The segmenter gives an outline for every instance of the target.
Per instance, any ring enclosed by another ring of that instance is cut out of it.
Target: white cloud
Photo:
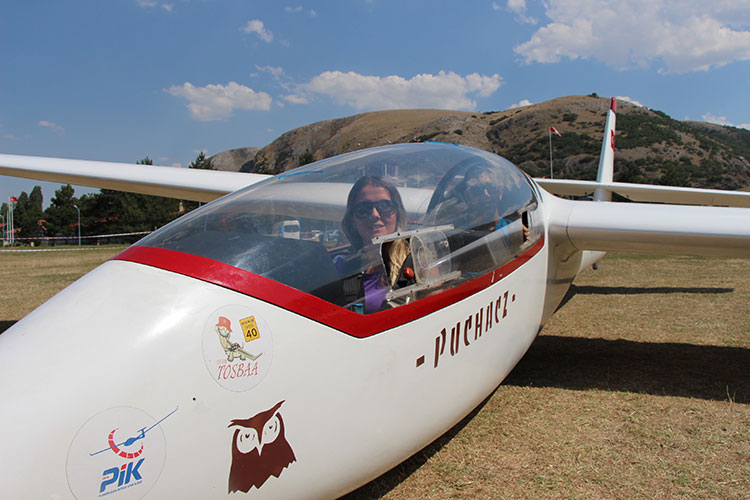
[[[440,71],[437,75],[429,74],[419,74],[408,80],[400,76],[394,75],[384,77],[361,75],[353,72],[327,71],[315,77],[307,84],[302,87],[309,92],[331,96],[337,104],[350,106],[356,109],[392,109],[415,108],[475,109],[478,104],[467,95],[476,94],[483,97],[493,94],[502,84],[502,79],[499,75],[485,76],[474,73],[464,77],[452,72]]]
[[[284,100],[293,104],[307,104],[310,102],[308,98],[302,95],[296,94],[291,94],[283,97]]]
[[[305,89],[294,83],[292,79],[285,73],[282,67],[272,66],[268,65],[264,66],[260,66],[256,65],[255,67],[260,71],[270,74],[274,80],[283,90],[289,94],[283,97],[284,100],[293,104],[305,104],[309,103],[309,98],[305,95],[310,93],[305,90]],[[282,102],[276,101],[276,104],[281,107],[284,106]]]
[[[204,87],[197,87],[187,82],[181,86],[174,86],[164,90],[172,95],[186,98],[189,102],[188,107],[193,118],[203,121],[217,120],[229,117],[235,109],[268,111],[271,107],[272,99],[266,92],[257,92],[246,86],[231,82],[225,86],[218,84],[210,84]]]
[[[537,24],[538,20],[535,18],[527,16],[526,13],[527,6],[526,5],[526,0],[507,0],[507,10],[515,14],[517,20],[523,23],[532,24]],[[499,10],[500,6],[493,2],[493,7],[495,10]]]
[[[517,103],[518,104],[513,104],[508,107],[508,109],[513,109],[528,106],[533,104],[530,100],[526,99],[522,99],[522,100]]]
[[[159,7],[171,13],[174,7],[174,4],[168,3],[163,3],[153,0],[136,0],[137,5],[144,8],[152,8]]]
[[[639,107],[645,107],[643,104],[638,101],[627,96],[617,96],[614,98],[618,101],[624,101],[632,104]]]
[[[262,40],[267,43],[270,43],[273,39],[273,33],[269,30],[266,29],[264,23],[260,20],[254,19],[249,21],[245,26],[240,30],[248,34],[255,34]]]
[[[515,47],[515,51],[525,63],[539,62],[544,63],[559,62],[563,59],[597,59],[618,69],[645,68],[656,63],[662,73],[686,73],[720,67],[738,61],[750,60],[750,6],[748,0],[715,0],[710,2],[696,0],[546,0],[546,14],[550,22],[536,31],[529,40]]]
[[[269,73],[276,79],[277,79],[285,75],[283,68],[269,65],[264,66],[260,66],[256,65],[255,67],[260,71]]]
[[[40,120],[38,123],[38,126],[48,128],[56,134],[60,135],[64,135],[65,131],[63,127],[55,123],[44,120]]]
[[[722,125],[732,125],[725,116],[716,116],[711,113],[707,113],[701,116],[703,120],[712,123]]]
[[[707,122],[716,124],[721,125],[733,127],[742,128],[750,130],[750,123],[736,125],[731,122],[724,116],[717,116],[710,113],[702,114],[702,119]]]
[[[288,6],[284,8],[285,12],[292,14],[294,14],[305,13],[305,9],[301,6],[290,7]],[[317,16],[317,12],[315,10],[311,9],[307,12],[308,16],[312,17],[316,17]]]

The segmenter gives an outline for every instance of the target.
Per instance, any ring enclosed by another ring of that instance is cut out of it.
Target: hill
[[[431,141],[449,142],[481,148],[506,157],[534,177],[549,176],[549,126],[553,124],[563,137],[552,137],[554,177],[594,180],[600,151],[603,127],[610,99],[592,96],[567,96],[528,106],[503,111],[469,112],[442,110],[397,110],[372,112],[318,122],[289,131],[255,153],[250,147],[246,156],[234,156],[233,170],[262,173],[278,173],[312,161],[351,151],[392,143]],[[750,131],[707,123],[678,121],[660,112],[619,100],[618,104],[615,171],[617,181],[729,189],[750,189]]]

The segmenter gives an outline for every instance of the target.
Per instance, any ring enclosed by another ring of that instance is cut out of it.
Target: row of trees
[[[48,208],[43,209],[43,198],[41,188],[36,185],[29,195],[24,191],[18,196],[13,208],[13,222],[16,239],[23,238],[42,238],[58,236],[78,236],[78,210],[80,210],[81,236],[150,231],[162,226],[177,217],[197,207],[197,202],[102,189],[99,193],[85,194],[76,198],[73,187],[65,185],[56,190]],[[188,168],[211,169],[211,164],[201,152],[193,163]],[[152,165],[152,161],[147,157],[137,163],[140,165]],[[5,217],[8,213],[7,203],[3,203],[0,212]]]

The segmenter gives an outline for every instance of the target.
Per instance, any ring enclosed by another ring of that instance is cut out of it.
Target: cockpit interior
[[[367,314],[403,305],[456,286],[497,269],[525,252],[542,238],[543,228],[538,212],[538,194],[526,175],[509,161],[484,151],[443,143],[424,143],[384,146],[322,160],[276,176],[226,196],[200,208],[144,238],[137,244],[161,248],[207,257],[278,282],[356,312]]]

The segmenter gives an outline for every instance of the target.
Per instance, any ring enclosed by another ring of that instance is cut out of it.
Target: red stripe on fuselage
[[[359,338],[369,337],[417,319],[457,302],[484,289],[510,274],[537,254],[545,246],[543,238],[523,254],[501,267],[476,279],[433,295],[399,307],[365,315],[353,312],[291,287],[224,263],[196,255],[160,248],[137,245],[130,247],[113,259],[143,264],[184,275],[227,288],[272,304]]]

